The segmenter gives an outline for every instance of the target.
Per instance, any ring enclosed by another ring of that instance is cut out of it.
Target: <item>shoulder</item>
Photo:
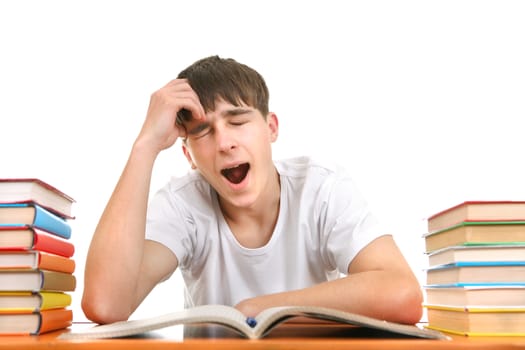
[[[211,188],[208,182],[196,171],[189,171],[186,175],[177,177],[171,177],[169,181],[161,188],[160,192],[164,192],[171,195],[176,195],[181,196],[194,194],[198,193],[209,194]]]
[[[275,161],[275,166],[281,177],[298,178],[326,179],[331,178],[335,179],[343,177],[349,177],[347,170],[337,163],[329,160],[321,160],[313,157],[305,156],[290,158]]]
[[[162,187],[156,192],[151,201],[150,206],[154,208],[168,204],[168,207],[174,208],[177,207],[181,210],[186,207],[199,207],[203,208],[209,206],[212,201],[212,189],[208,182],[196,171],[190,171],[185,176],[173,177]]]
[[[311,157],[298,157],[283,160],[276,163],[276,167],[280,175],[282,191],[294,198],[302,199],[307,198],[314,208],[326,210],[329,206],[333,211],[338,212],[349,206],[358,209],[366,205],[366,202],[355,182],[347,169],[338,163],[330,160],[321,160]]]
[[[213,227],[212,219],[215,215],[214,206],[214,193],[209,185],[199,173],[192,171],[183,176],[171,178],[162,188],[155,193],[148,205],[146,227],[146,238],[160,243],[169,248],[176,256],[181,267],[186,266],[191,256],[200,253],[205,241],[209,238],[210,227]]]
[[[322,160],[308,156],[302,156],[300,157],[288,158],[275,161],[275,165],[280,174],[291,176],[303,176],[306,174],[313,172],[328,174],[336,174],[345,170],[338,164],[332,161]]]

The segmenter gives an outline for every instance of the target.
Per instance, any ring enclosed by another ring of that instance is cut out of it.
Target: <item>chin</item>
[[[230,205],[237,208],[245,208],[247,209],[252,207],[256,204],[257,196],[251,193],[243,192],[245,193],[234,193],[236,194],[229,193],[225,195],[221,195],[222,200],[227,202]]]

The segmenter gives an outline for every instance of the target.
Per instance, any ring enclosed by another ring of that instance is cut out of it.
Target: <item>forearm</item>
[[[422,297],[419,285],[411,275],[407,276],[390,271],[379,270],[358,273],[303,289],[261,296],[245,300],[236,306],[248,316],[254,316],[264,309],[274,306],[295,305],[310,305],[333,308],[385,320],[403,323],[413,323],[418,322],[421,316],[421,309]]]
[[[141,262],[144,246],[144,238],[146,214],[152,169],[156,154],[136,143],[133,148],[125,168],[113,193],[99,221],[91,243],[86,262],[83,308],[89,318],[100,318],[100,315],[89,315],[95,313],[108,313],[103,309],[111,307],[111,312],[115,318],[127,318],[137,305],[136,285],[140,271]]]

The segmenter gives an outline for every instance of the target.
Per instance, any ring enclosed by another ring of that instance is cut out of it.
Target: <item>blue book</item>
[[[505,285],[520,285],[525,284],[525,260],[519,260],[517,261],[497,261],[459,262],[437,266],[427,269],[427,282],[427,286],[444,285],[450,286],[454,285],[458,286]]]
[[[427,284],[423,286],[426,288],[462,288],[477,287],[481,288],[500,287],[504,288],[517,287],[521,287],[525,288],[525,282],[480,282],[478,283],[458,283],[436,284]]]
[[[66,220],[54,214],[40,206],[34,203],[5,203],[0,205],[0,229],[7,227],[16,227],[29,225],[67,239],[71,238],[71,226]]]
[[[525,260],[521,260],[517,261],[461,261],[440,265],[434,266],[428,269],[428,271],[433,271],[435,270],[446,269],[464,267],[484,267],[507,266],[525,266]]]

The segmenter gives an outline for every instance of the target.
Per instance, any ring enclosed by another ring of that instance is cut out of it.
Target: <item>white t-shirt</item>
[[[343,169],[333,166],[322,165],[306,156],[275,162],[281,185],[280,212],[272,237],[265,246],[254,249],[242,247],[230,230],[219,207],[216,193],[200,174],[194,171],[181,178],[174,178],[153,197],[148,209],[146,238],[159,242],[173,251],[177,258],[186,286],[186,306],[209,304],[219,304],[234,305],[243,300],[254,296],[303,288],[340,277],[340,273],[346,274],[350,263],[360,250],[376,238],[385,234],[352,181]]]

